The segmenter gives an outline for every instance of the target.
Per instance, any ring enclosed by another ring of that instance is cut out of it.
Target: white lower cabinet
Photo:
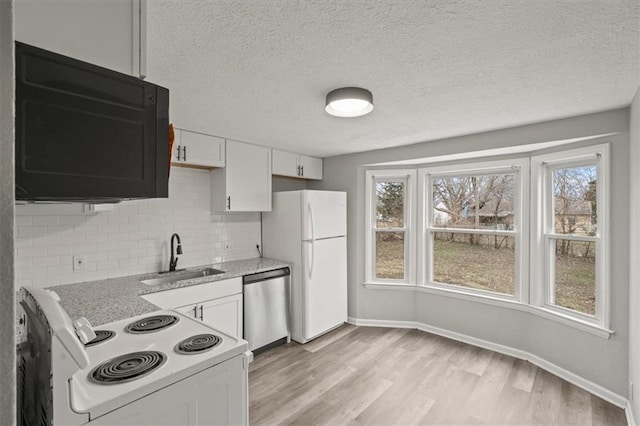
[[[163,309],[174,309],[184,314],[199,319],[214,328],[233,337],[243,338],[243,310],[242,277],[235,278],[163,291],[141,296],[146,300]]]
[[[222,332],[237,338],[242,338],[243,326],[243,314],[242,307],[243,303],[242,294],[238,294],[232,296],[206,301],[191,305],[183,306],[175,309],[180,312],[201,320],[212,327],[217,329]]]
[[[243,355],[239,355],[168,386],[91,421],[91,425],[177,425],[192,426],[217,425],[248,425],[247,369]]]

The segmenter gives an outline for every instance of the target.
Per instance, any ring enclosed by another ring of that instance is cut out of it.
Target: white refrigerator
[[[292,339],[300,343],[304,343],[344,323],[347,319],[346,213],[346,192],[302,190],[273,193],[272,211],[262,214],[263,256],[286,261],[291,263],[290,315],[291,335]]]

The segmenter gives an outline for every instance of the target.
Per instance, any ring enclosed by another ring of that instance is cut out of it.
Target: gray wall
[[[274,176],[272,179],[272,191],[274,192],[291,191],[307,189],[307,180],[302,179]]]
[[[629,381],[634,384],[634,393],[631,408],[636,422],[640,421],[640,261],[640,224],[638,220],[640,216],[640,88],[635,96],[631,108],[630,145],[631,183],[630,187],[631,195],[630,231],[631,245],[630,256],[632,260],[630,270],[630,294],[629,363]]]
[[[324,160],[324,180],[320,183],[309,184],[311,188],[348,191],[348,248],[349,316],[360,319],[416,321],[529,352],[598,384],[622,396],[627,396],[628,350],[628,296],[629,242],[627,225],[629,220],[629,145],[628,140],[629,110],[625,108],[617,110],[426,143],[328,158]],[[412,291],[366,289],[362,284],[364,280],[364,164],[403,160],[597,135],[621,131],[623,134],[605,139],[612,142],[612,229],[611,324],[616,333],[608,340],[529,313],[474,302]]]
[[[13,238],[14,210],[14,162],[13,143],[14,121],[14,65],[13,42],[13,0],[0,0],[0,160],[0,298],[0,425],[8,425],[15,424],[16,413],[15,406],[15,348],[14,277],[14,242]]]

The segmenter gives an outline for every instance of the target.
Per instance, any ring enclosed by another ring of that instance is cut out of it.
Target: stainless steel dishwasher
[[[270,347],[275,342],[285,339],[289,341],[290,337],[289,324],[289,299],[290,271],[288,267],[274,270],[243,276],[244,324],[244,339],[248,341],[250,350],[259,352]]]

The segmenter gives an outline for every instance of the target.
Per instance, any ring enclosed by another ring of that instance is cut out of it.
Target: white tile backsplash
[[[196,169],[172,168],[169,189],[169,198],[127,201],[115,205],[112,212],[85,213],[83,204],[29,204],[16,206],[16,286],[32,285],[42,287],[103,279],[166,270],[170,255],[170,237],[176,231],[181,237],[183,253],[179,258],[178,267],[187,267],[259,256],[255,245],[261,243],[260,213],[210,213],[211,195],[210,172]],[[87,256],[86,270],[73,271],[73,255]]]

